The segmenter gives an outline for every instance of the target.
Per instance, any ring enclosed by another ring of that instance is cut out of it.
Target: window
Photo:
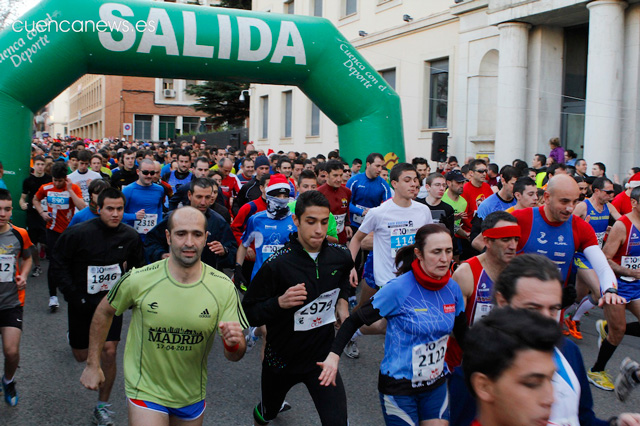
[[[391,88],[396,89],[396,69],[394,68],[390,68],[392,69],[388,69],[379,71],[379,73],[384,79]]]
[[[449,63],[448,59],[442,60],[431,62],[429,68],[430,72],[429,79],[429,96],[428,100],[429,122],[429,128],[447,128],[448,102],[448,83]]]
[[[320,17],[322,17],[323,11],[323,0],[312,0],[312,6],[313,16]]]
[[[135,114],[134,117],[134,138],[144,140],[150,140],[152,136],[151,135],[152,115],[139,115]]]
[[[175,128],[176,120],[176,116],[159,116],[159,139],[164,140],[171,139],[175,138],[176,129]]]
[[[198,132],[200,124],[200,118],[198,117],[183,117],[183,120],[182,133],[185,134],[192,132]]]
[[[284,13],[289,14],[294,14],[295,5],[294,0],[285,0],[284,5]]]
[[[343,16],[349,16],[357,13],[357,0],[343,0]]]
[[[311,104],[310,119],[310,127],[309,136],[320,136],[320,111],[319,107],[312,102]]]
[[[268,96],[260,96],[261,112],[261,123],[262,121],[261,138],[264,139],[268,139],[268,118],[269,100]]]
[[[284,122],[284,126],[283,137],[288,138],[292,137],[292,91],[283,92]]]
[[[191,85],[197,85],[197,80],[185,80],[185,89],[187,88]]]
[[[172,79],[163,79],[163,90],[168,89],[174,89],[174,80]]]

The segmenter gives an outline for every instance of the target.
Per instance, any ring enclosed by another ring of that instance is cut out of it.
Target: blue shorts
[[[363,270],[363,277],[366,284],[370,287],[375,290],[379,289],[375,282],[373,268],[373,251],[370,251],[365,262]]]
[[[421,421],[435,419],[449,420],[450,415],[449,410],[449,396],[447,383],[445,382],[436,388],[414,395],[388,395],[380,393],[380,399],[386,426],[417,426]]]
[[[177,417],[187,421],[194,420],[200,417],[204,412],[206,407],[206,403],[204,400],[181,408],[172,408],[148,401],[128,398],[129,402],[137,407],[144,409],[158,412]]]
[[[573,261],[574,266],[578,269],[593,269],[592,265],[590,263],[582,252],[576,252],[574,256]]]
[[[623,281],[625,280],[618,279],[618,295],[626,299],[627,303],[631,302],[635,300],[640,300],[640,281],[629,282]]]

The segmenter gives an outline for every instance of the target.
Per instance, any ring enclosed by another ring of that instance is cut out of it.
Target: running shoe
[[[111,415],[116,414],[107,408],[111,406],[111,404],[105,404],[98,407],[95,407],[92,418],[92,424],[99,426],[115,426],[115,422],[112,420]]]
[[[611,378],[605,371],[595,372],[594,373],[590,368],[587,372],[587,376],[590,383],[591,383],[598,388],[603,390],[610,391],[614,391],[614,385]]]
[[[637,387],[640,383],[638,379],[638,373],[640,370],[640,365],[627,356],[622,362],[620,366],[620,372],[615,381],[615,393],[619,400],[624,402],[634,387]]]
[[[260,336],[256,336],[255,333],[256,327],[250,327],[248,333],[245,337],[246,343],[246,352],[248,352],[253,349],[253,348],[256,344],[260,338]]]
[[[356,359],[359,358],[360,354],[355,340],[350,340],[344,350],[344,354],[348,357],[352,359]]]
[[[42,274],[42,270],[40,266],[36,266],[33,271],[32,273],[32,277],[37,277],[41,275]]]
[[[57,296],[51,296],[49,300],[49,306],[51,313],[56,312],[59,306],[59,302]]]
[[[11,406],[17,406],[19,398],[17,391],[15,387],[15,379],[10,383],[6,384],[4,380],[4,375],[2,381],[2,387],[4,394],[4,398],[6,403]]]
[[[607,337],[608,334],[606,326],[607,326],[607,321],[605,320],[598,320],[595,325],[596,329],[597,332],[599,336],[598,345],[599,349],[601,347],[602,343]]]
[[[254,420],[257,425],[261,426],[268,425],[269,423],[270,422],[264,419],[260,409],[262,403],[258,403],[254,408],[253,413]]]
[[[582,334],[580,331],[580,321],[574,321],[569,317],[565,317],[564,322],[568,330],[570,335],[578,340],[582,340],[583,338]]]

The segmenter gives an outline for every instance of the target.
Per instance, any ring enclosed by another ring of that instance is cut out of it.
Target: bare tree
[[[0,0],[0,29],[4,28],[13,22],[13,20],[17,18],[18,8],[20,4],[20,0]]]

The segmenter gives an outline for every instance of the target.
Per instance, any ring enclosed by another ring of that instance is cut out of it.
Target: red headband
[[[497,239],[502,238],[521,237],[521,229],[519,225],[512,225],[508,226],[501,227],[488,229],[482,233],[483,236],[488,238]]]

